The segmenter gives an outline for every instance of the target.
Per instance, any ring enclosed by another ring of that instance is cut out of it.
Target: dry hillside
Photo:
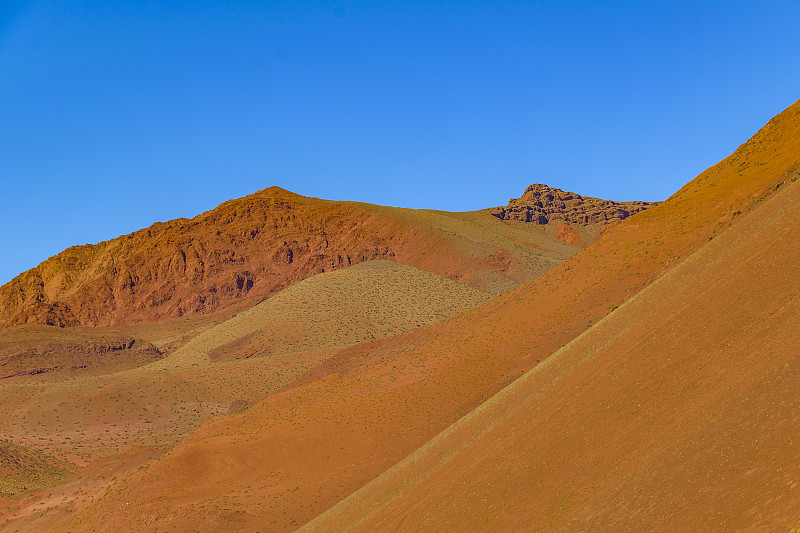
[[[247,299],[252,304],[312,275],[375,259],[389,259],[428,270],[497,295],[533,278],[577,252],[587,241],[562,237],[555,227],[503,223],[484,212],[459,213],[393,208],[350,202],[336,202],[305,197],[274,187],[223,204],[190,220],[176,219],[104,242],[67,249],[0,287],[0,328],[27,322],[61,326],[126,324],[214,312]],[[573,234],[583,231],[574,223]]]
[[[506,531],[683,531],[732,530],[794,531],[800,524],[800,444],[797,440],[800,367],[800,283],[800,184],[789,181],[780,192],[590,329],[367,486],[308,525],[307,531],[385,531],[389,530]]]
[[[116,464],[123,470],[134,460],[159,455],[211,417],[239,412],[288,385],[346,345],[427,326],[482,304],[490,295],[430,272],[389,261],[370,261],[351,267],[317,275],[298,283],[262,303],[211,326],[193,319],[149,325],[118,326],[110,328],[56,328],[48,326],[18,326],[0,332],[0,354],[8,352],[7,362],[23,365],[35,361],[35,357],[11,357],[23,347],[32,352],[37,351],[52,367],[50,372],[21,373],[12,379],[0,380],[0,437],[84,467],[72,480],[53,497],[49,488],[40,501],[34,493],[10,504],[5,513],[23,521],[22,529],[33,527],[30,511],[38,506],[51,511],[35,518],[44,524],[65,513],[77,496],[104,490],[113,474],[92,475],[98,464]],[[167,349],[182,335],[194,335],[162,358],[155,345]],[[145,333],[151,341],[133,341],[131,335]],[[150,351],[135,349],[140,342],[158,357],[144,356]],[[121,350],[100,349],[120,342]],[[90,363],[73,369],[76,360]],[[42,485],[27,484],[28,490]],[[49,477],[54,484],[62,478]],[[21,463],[15,471],[25,470]]]
[[[232,359],[281,355],[299,352],[326,350],[399,334],[435,323],[478,306],[491,298],[489,294],[427,271],[389,261],[379,260],[365,262],[355,266],[313,276],[286,289],[265,301],[199,334],[151,368],[165,368],[178,369]]]
[[[37,375],[95,373],[101,371],[108,373],[142,365],[159,359],[162,355],[159,349],[149,342],[129,336],[116,335],[105,332],[86,330],[54,330],[47,326],[32,325],[0,331],[0,383],[13,378]]]
[[[15,444],[8,441],[0,440],[0,496],[13,495],[17,493],[54,485],[68,477],[74,468],[71,464],[49,457],[42,453]]]
[[[494,394],[590,328],[616,308],[671,271],[704,246],[751,220],[749,216],[795,178],[800,158],[800,103],[796,103],[771,121],[732,155],[697,177],[669,199],[608,229],[595,244],[529,283],[470,312],[432,327],[344,349],[311,370],[302,380],[237,415],[211,420],[165,455],[115,485],[105,497],[58,525],[61,530],[106,530],[125,525],[142,531],[169,528],[231,530],[257,529],[292,530],[319,515],[413,452]],[[575,463],[599,471],[622,479],[650,480],[637,455],[621,455],[613,464],[593,455],[586,439],[563,422],[554,427],[586,454]],[[647,383],[661,384],[647,374],[682,370],[658,367],[659,357],[639,368],[633,359],[624,366],[596,368],[598,383],[618,383],[646,399]],[[559,497],[555,520],[590,499],[594,485],[573,494],[563,492],[557,473],[579,471],[561,453],[546,464]],[[721,459],[722,450],[703,447],[703,433],[673,411],[664,422],[674,423],[676,438],[697,439],[681,448]],[[602,407],[583,403],[593,383],[577,380],[562,385],[563,409],[586,416]],[[596,437],[606,436],[604,420],[612,420],[610,438],[632,440],[623,424],[649,413],[619,399],[630,412],[615,419],[599,418]],[[708,406],[701,380],[692,382],[690,373],[685,387],[670,390],[688,403],[695,393]],[[766,381],[782,379],[779,357],[786,351],[776,351],[776,358],[758,370]],[[723,367],[718,387],[735,397],[744,375],[735,370],[726,385]],[[671,341],[700,342],[702,322],[695,318],[694,337],[684,337],[678,329],[663,332]],[[779,342],[790,341],[779,307],[774,309]],[[722,431],[745,430],[709,414],[704,419]],[[519,459],[528,470],[539,465],[535,451]],[[744,315],[735,332],[747,331],[755,314]],[[498,449],[514,436],[513,432],[496,435]],[[768,459],[775,448],[751,442]],[[558,365],[559,357],[531,375],[537,376]],[[701,372],[711,372],[716,366],[698,359]],[[631,482],[627,499],[641,497]],[[497,454],[498,468],[514,468]],[[740,407],[730,404],[733,410],[719,415],[732,418]],[[665,488],[664,502],[671,502],[668,485],[651,485]],[[696,316],[688,306],[677,315]],[[767,232],[764,237],[780,248],[788,243],[776,243]],[[547,421],[561,411],[541,413]],[[761,407],[768,416],[769,395]],[[630,441],[620,449],[638,449]],[[539,439],[546,439],[547,428],[542,427]],[[776,419],[788,425],[792,416]],[[667,436],[670,426],[655,434]],[[760,269],[748,265],[753,276]],[[781,435],[777,429],[765,435]]]
[[[209,357],[214,361],[300,351],[334,348],[395,335],[430,325],[478,306],[491,298],[490,294],[421,269],[389,261],[367,261],[355,266],[314,276],[290,287],[238,316],[225,324],[234,339],[208,352]],[[210,331],[216,344],[226,337]]]

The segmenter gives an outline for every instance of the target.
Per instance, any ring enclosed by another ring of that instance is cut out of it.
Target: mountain
[[[547,224],[557,220],[585,226],[603,225],[624,219],[657,204],[657,202],[618,202],[583,196],[541,184],[531,184],[520,198],[510,200],[507,206],[490,209],[491,214],[502,220],[514,220],[539,224]]]
[[[800,365],[798,317],[800,312],[800,184],[791,181],[779,181],[780,190],[724,232],[560,350],[386,472],[311,523],[306,531],[495,530],[516,531],[533,527],[543,531],[678,531],[737,530],[792,531],[800,522],[800,445],[797,441]]]
[[[311,275],[376,259],[387,259],[422,268],[495,294],[504,292],[546,271],[594,240],[574,221],[569,228],[503,223],[485,212],[461,213],[393,208],[350,202],[337,202],[305,197],[274,187],[223,204],[190,220],[176,219],[101,243],[70,248],[22,274],[0,288],[0,327],[29,323],[63,326],[125,324],[210,313],[244,301],[255,303]]]
[[[326,530],[329,526],[432,527],[439,519],[457,529],[519,524],[506,500],[521,505],[522,519],[544,517],[557,527],[664,525],[705,524],[730,516],[730,524],[779,524],[781,515],[790,520],[794,496],[777,498],[794,487],[795,387],[790,387],[796,366],[796,296],[796,185],[800,150],[800,103],[796,103],[772,120],[728,158],[704,172],[664,202],[606,229],[596,243],[531,281],[471,311],[434,326],[339,350],[287,387],[240,413],[210,420],[182,442],[111,488],[107,494],[57,525],[60,530],[106,530],[125,526],[145,531],[168,528],[231,530],[257,529],[292,530],[332,509],[308,527]],[[735,480],[732,491],[703,517],[700,504],[724,493],[727,479]],[[762,517],[746,503],[760,488],[769,516]],[[684,521],[674,513],[688,502],[693,510]],[[469,414],[512,383],[507,393]],[[421,522],[399,522],[404,511]],[[401,497],[409,490],[419,499]]]

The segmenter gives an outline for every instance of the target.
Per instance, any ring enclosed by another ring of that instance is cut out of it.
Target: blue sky
[[[0,284],[71,245],[97,242],[178,216],[190,217],[228,200],[274,184],[305,195],[413,207],[466,210],[504,204],[530,183],[541,182],[587,195],[623,200],[662,200],[704,169],[729,154],[774,115],[800,98],[800,1],[741,2],[395,2],[25,1],[3,0],[0,9]]]

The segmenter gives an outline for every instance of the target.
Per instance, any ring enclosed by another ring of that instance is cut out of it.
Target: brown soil
[[[59,374],[58,378],[63,379],[62,374],[94,373],[101,371],[108,373],[124,370],[157,360],[162,356],[160,350],[149,342],[128,336],[109,335],[105,332],[86,330],[79,331],[47,326],[32,325],[0,331],[0,381],[29,376],[38,376],[46,374]]]
[[[67,517],[77,509],[102,496],[111,483],[123,478],[136,468],[144,467],[144,463],[163,453],[164,448],[135,447],[117,455],[96,461],[90,466],[80,469],[68,477],[69,471],[60,477],[64,482],[54,487],[51,482],[42,489],[24,492],[24,495],[10,498],[0,498],[0,530],[22,532],[47,530],[57,520]]]
[[[0,383],[0,436],[83,466],[96,464],[98,460],[124,452],[129,447],[154,449],[174,445],[211,417],[240,412],[287,385],[333,354],[338,347],[426,326],[485,302],[489,294],[424,270],[388,261],[369,261],[356,266],[314,276],[295,285],[264,302],[215,325],[199,322],[197,317],[149,325],[145,323],[104,328],[56,328],[48,326],[19,326],[0,333],[7,344],[32,350],[43,344],[55,367],[68,367],[76,357],[90,357],[84,345],[132,334],[146,334],[155,346],[174,346],[163,360],[137,357],[136,349],[94,354],[94,358],[114,357],[117,368],[95,362],[71,373],[56,372],[24,374]],[[211,364],[210,354],[231,362]],[[23,364],[31,360],[8,357],[9,363]],[[22,513],[21,508],[10,506],[13,513]]]
[[[587,244],[581,237],[578,232],[569,225],[561,222],[557,223],[558,232],[555,236],[556,239],[581,248],[586,248]]]
[[[71,464],[60,461],[43,453],[0,439],[0,496],[10,495],[56,484],[68,476],[74,468]]]

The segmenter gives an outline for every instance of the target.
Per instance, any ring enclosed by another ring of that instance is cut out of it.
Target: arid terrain
[[[239,303],[252,304],[312,275],[376,259],[387,259],[434,272],[496,295],[535,277],[594,241],[586,232],[597,233],[598,222],[579,224],[563,220],[561,226],[505,223],[484,213],[456,213],[383,207],[349,202],[335,202],[304,197],[273,187],[221,205],[190,220],[180,219],[160,224],[106,242],[70,248],[26,272],[0,288],[0,327],[31,323],[65,326],[105,326],[205,314]],[[578,245],[571,234],[583,235]]]
[[[800,101],[774,118],[729,157],[700,174],[663,202],[612,202],[535,184],[504,206],[459,213],[320,200],[271,187],[194,217],[166,222],[98,244],[69,248],[0,288],[0,530],[7,531],[542,531],[656,531],[739,530],[794,531],[800,528],[800,327]]]

